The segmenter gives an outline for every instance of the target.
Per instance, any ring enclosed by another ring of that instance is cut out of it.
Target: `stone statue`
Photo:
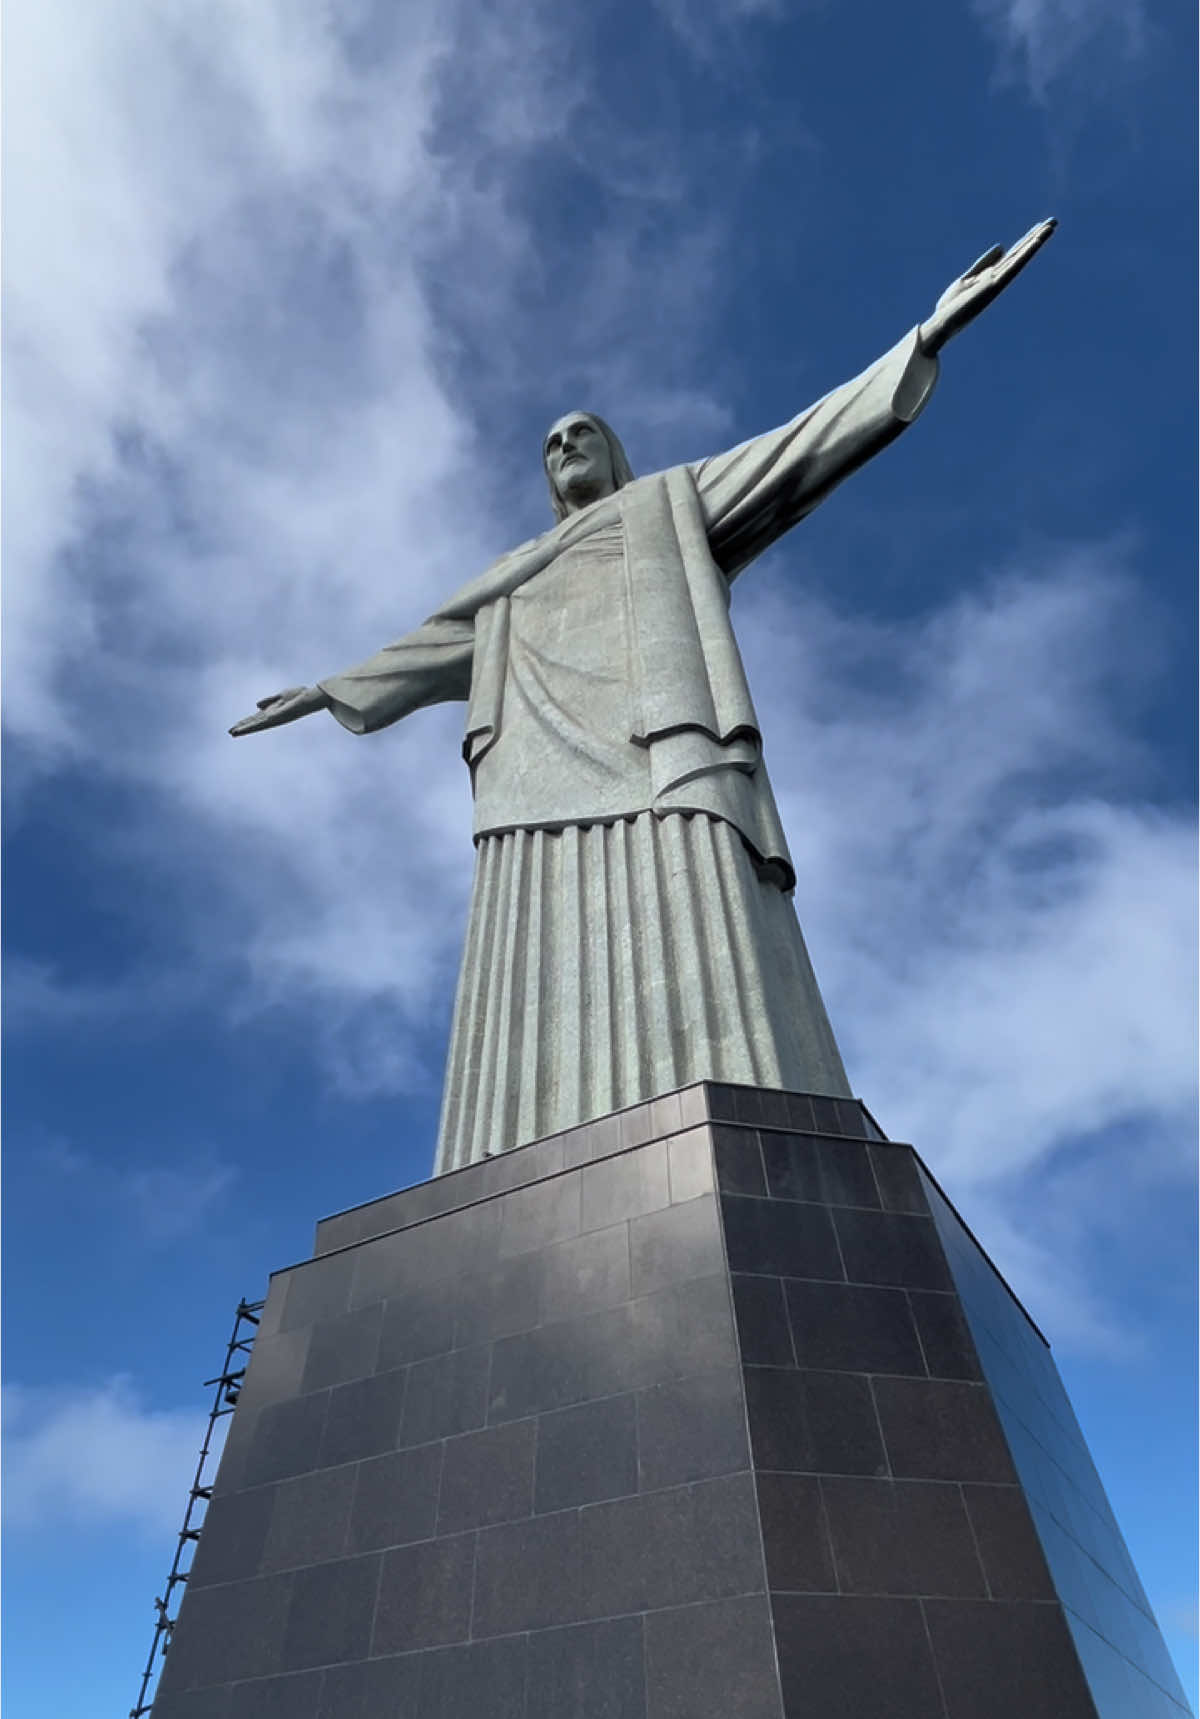
[[[466,700],[465,754],[475,797],[476,875],[447,1065],[436,1165],[438,1174],[703,1078],[847,1096],[850,1090],[790,899],[796,880],[761,754],[760,730],[729,619],[729,584],[743,569],[917,417],[936,382],[939,350],[1009,284],[1054,231],[1047,220],[1011,248],[993,247],[943,293],[932,315],[873,366],[777,430],[720,455],[636,480],[615,433],[591,412],[569,412],[548,431],[542,453],[557,525],[502,557],[415,630],[351,670],[268,697],[230,732],[240,736],[326,709],[354,733],[370,733],[436,701]]]

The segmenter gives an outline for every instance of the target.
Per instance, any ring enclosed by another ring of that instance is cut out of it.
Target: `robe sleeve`
[[[472,619],[441,616],[431,619],[411,633],[384,648],[359,665],[316,683],[329,699],[332,713],[343,726],[358,735],[376,731],[419,709],[440,702],[466,699],[470,696],[474,645],[474,625]]]
[[[920,413],[938,377],[938,359],[921,351],[915,330],[863,374],[837,389],[780,428],[692,466],[713,557],[730,579],[813,509],[842,481],[902,432]]]

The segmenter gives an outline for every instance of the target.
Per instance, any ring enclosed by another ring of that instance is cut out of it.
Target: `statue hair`
[[[606,442],[610,452],[615,489],[619,489],[632,481],[635,475],[620,440],[607,422],[593,412],[580,411],[576,414],[565,414],[587,419],[601,434]],[[556,522],[560,522],[567,517],[567,506],[558,493],[543,460]]]

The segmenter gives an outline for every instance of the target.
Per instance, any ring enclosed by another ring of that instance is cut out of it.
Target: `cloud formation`
[[[1046,101],[1052,86],[1099,52],[1110,67],[1115,63],[1137,61],[1144,49],[1148,25],[1143,0],[972,0],[972,9],[999,46],[1004,66],[1025,80],[1036,99]]]
[[[128,1377],[115,1376],[98,1385],[56,1389],[6,1384],[3,1395],[5,1466],[4,1515],[9,1530],[34,1530],[62,1524],[129,1526],[161,1540],[180,1526],[203,1435],[205,1415],[193,1410],[148,1408]]]

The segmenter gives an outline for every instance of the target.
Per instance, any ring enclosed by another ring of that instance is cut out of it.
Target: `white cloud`
[[[549,8],[406,7],[403,30],[387,8],[181,3],[164,14],[114,0],[79,19],[59,0],[10,16],[8,390],[8,507],[6,698],[19,775],[69,764],[118,779],[141,795],[133,818],[103,836],[145,872],[151,902],[170,891],[193,990],[214,967],[244,975],[232,1010],[319,1005],[326,1053],[346,1085],[420,1081],[422,1068],[402,1039],[453,977],[470,870],[468,787],[457,760],[460,711],[425,712],[398,734],[356,743],[325,720],[237,744],[224,731],[262,693],[352,663],[419,620],[441,597],[538,524],[537,418],[525,450],[488,435],[487,405],[503,397],[509,417],[584,393],[620,397],[654,449],[686,420],[704,436],[722,421],[719,407],[669,372],[716,304],[696,287],[719,272],[713,207],[693,226],[674,204],[668,137],[656,151],[664,182],[639,174],[636,138],[620,158],[597,151],[597,171],[629,182],[562,289],[547,277],[559,253],[534,243],[517,193],[538,150],[577,148],[576,129],[607,125],[570,54],[572,26]],[[99,1019],[106,988],[33,967],[19,975],[22,1006],[39,1019]],[[648,266],[675,304],[669,326],[641,326],[631,283]],[[463,348],[480,355],[464,400],[452,360]],[[502,493],[502,479],[519,469],[529,512]],[[135,1006],[144,974],[111,998]]]
[[[1002,1269],[1064,1340],[1107,1344],[1124,1341],[1090,1276],[1113,1177],[1175,1185],[1192,1174],[1195,1088],[1195,838],[1191,815],[1137,798],[1150,767],[1119,729],[1112,665],[1122,657],[1147,669],[1153,648],[1116,550],[1066,549],[1020,576],[1005,574],[920,622],[886,626],[834,614],[773,572],[756,587],[753,572],[739,586],[740,628],[767,734],[767,754],[798,864],[798,908],[854,1083],[892,1137],[912,1140],[979,1226]],[[1099,1164],[1112,1131],[1122,1131],[1127,1158],[1105,1162],[1106,1187],[1087,1201],[1088,1220],[1063,1232],[1061,1214],[1080,1194],[1039,1202],[1034,1191],[1078,1156]]]
[[[116,1376],[97,1386],[51,1388],[6,1384],[3,1394],[5,1487],[4,1516],[9,1529],[127,1525],[156,1536],[179,1529],[204,1432],[205,1414],[194,1410],[149,1408],[126,1376]]]
[[[1100,48],[1110,68],[1114,60],[1136,60],[1144,50],[1148,24],[1142,0],[972,0],[972,9],[999,45],[1006,66],[1020,74],[1038,99],[1045,100],[1051,87],[1095,50]]]
[[[95,1210],[103,1210],[109,1229],[127,1243],[132,1235],[153,1246],[165,1245],[206,1226],[236,1182],[238,1171],[215,1158],[179,1153],[172,1163],[170,1149],[158,1144],[159,1162],[121,1167],[103,1161],[59,1136],[32,1144],[28,1156],[34,1166]]]

